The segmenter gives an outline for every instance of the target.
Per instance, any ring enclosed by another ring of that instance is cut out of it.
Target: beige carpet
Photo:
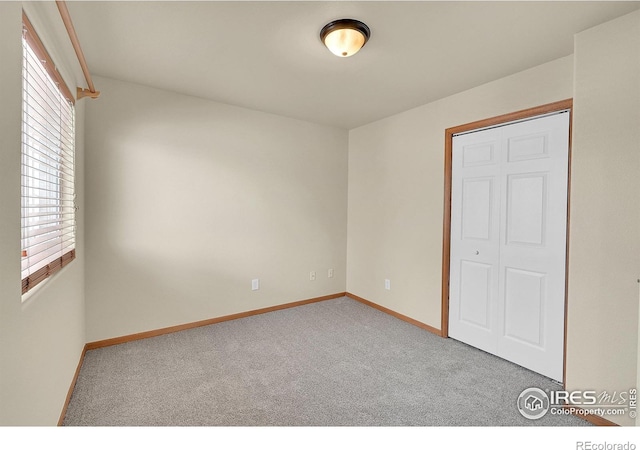
[[[444,339],[348,298],[340,298],[110,347],[88,351],[64,420],[64,425],[231,426],[586,426],[587,422],[572,416],[547,416],[534,421],[522,417],[515,406],[518,396],[525,388],[558,389],[557,385],[540,375],[451,339]]]

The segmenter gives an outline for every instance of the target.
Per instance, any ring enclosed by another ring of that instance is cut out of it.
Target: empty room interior
[[[563,392],[580,393],[564,406],[588,404],[592,392],[603,402],[625,408],[624,413],[576,414],[561,418],[574,424],[636,426],[635,390],[640,384],[639,332],[640,264],[640,1],[544,2],[305,2],[186,2],[0,2],[0,424],[7,426],[99,425],[119,396],[98,391],[107,374],[101,362],[134,381],[147,377],[172,381],[182,396],[174,405],[149,400],[151,418],[140,423],[172,425],[170,410],[184,408],[179,420],[189,417],[193,405],[225,397],[226,407],[192,414],[195,425],[469,425],[499,425],[500,414],[456,419],[417,385],[464,393],[479,375],[496,370],[519,386],[536,376]],[[54,120],[71,130],[59,161],[54,196],[69,212],[35,226],[31,164],[43,151],[29,133],[35,116],[26,106],[37,68],[62,99]],[[36,254],[55,223],[69,239],[46,261]],[[520,397],[505,394],[515,424],[555,424],[518,414]],[[141,402],[135,411],[117,414],[121,425],[135,425]],[[389,388],[383,396],[402,407],[392,414],[375,393]],[[331,48],[353,34],[357,47]],[[149,344],[174,357],[150,356]],[[175,348],[183,338],[195,356]],[[170,397],[171,388],[144,382]],[[108,364],[118,351],[125,363]],[[148,358],[165,363],[160,371]]]

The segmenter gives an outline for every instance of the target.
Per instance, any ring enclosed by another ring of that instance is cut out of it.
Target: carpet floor
[[[588,422],[573,416],[547,416],[535,421],[522,417],[515,406],[518,396],[525,388],[558,389],[549,379],[516,365],[451,339],[444,339],[351,299],[339,298],[99,349],[87,352],[63,422],[67,426],[588,426]]]

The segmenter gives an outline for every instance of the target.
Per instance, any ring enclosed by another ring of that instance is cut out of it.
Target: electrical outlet
[[[252,291],[259,290],[260,282],[260,280],[258,279],[253,279],[252,282]]]
[[[330,268],[332,269],[328,269],[328,278],[333,278],[334,274],[334,269]]]
[[[390,290],[391,288],[391,283],[389,279],[385,279],[385,288],[386,290]]]
[[[310,274],[310,280],[312,281],[316,280],[316,273],[315,271],[311,271]]]

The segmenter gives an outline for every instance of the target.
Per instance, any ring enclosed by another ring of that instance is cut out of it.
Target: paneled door
[[[449,336],[559,381],[563,378],[568,169],[570,111],[556,113],[492,128],[453,136],[452,161],[449,311]]]

